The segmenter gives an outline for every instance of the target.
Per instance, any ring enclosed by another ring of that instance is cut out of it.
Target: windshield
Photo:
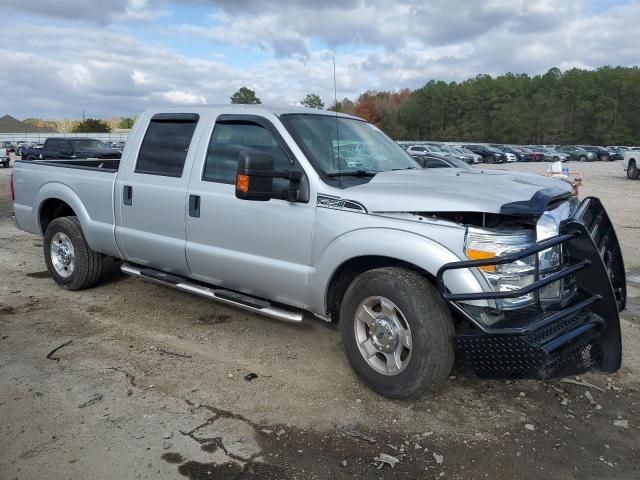
[[[107,148],[106,144],[99,140],[93,139],[72,139],[71,142],[75,150],[82,149],[88,149]]]
[[[414,160],[399,146],[374,125],[355,119],[325,115],[303,114],[285,114],[281,119],[300,147],[324,177],[373,174],[383,171],[418,168]]]

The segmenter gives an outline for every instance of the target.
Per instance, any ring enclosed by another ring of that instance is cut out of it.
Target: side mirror
[[[290,171],[274,171],[273,159],[270,154],[254,151],[240,151],[236,177],[236,197],[244,200],[267,201],[273,198],[286,200],[292,202],[301,201],[300,194],[300,184],[303,177],[302,172]],[[273,178],[283,178],[289,180],[289,189],[280,191],[273,191]]]
[[[240,151],[236,179],[236,197],[240,199],[259,201],[269,201],[273,196],[273,158],[269,155],[265,153],[252,151]]]

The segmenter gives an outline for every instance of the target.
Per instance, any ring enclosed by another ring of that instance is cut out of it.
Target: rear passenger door
[[[198,136],[196,132],[199,118],[198,114],[155,114],[151,119],[138,148],[132,145],[131,152],[138,152],[137,158],[130,160],[116,182],[115,194],[116,212],[118,212],[116,235],[119,247],[129,261],[176,274],[189,275],[185,255],[185,229],[186,197],[190,172]]]

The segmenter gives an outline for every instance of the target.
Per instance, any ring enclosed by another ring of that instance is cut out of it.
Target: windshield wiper
[[[377,171],[358,170],[356,171],[350,171],[330,173],[326,175],[329,177],[352,176],[357,177],[372,177],[381,172]]]

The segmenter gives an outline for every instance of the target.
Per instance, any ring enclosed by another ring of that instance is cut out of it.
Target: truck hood
[[[566,182],[534,174],[495,170],[441,168],[437,169],[417,169],[382,172],[374,176],[368,183],[344,189],[344,198],[358,202],[371,212],[477,212],[515,214],[538,214],[543,212],[548,203],[554,199],[571,195],[572,187]]]

